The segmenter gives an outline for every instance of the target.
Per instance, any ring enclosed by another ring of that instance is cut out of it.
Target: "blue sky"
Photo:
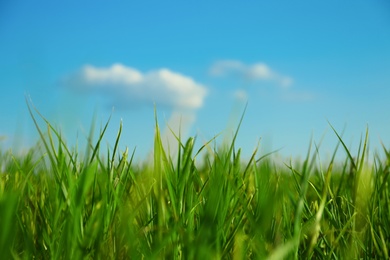
[[[95,113],[99,128],[112,114],[111,123],[105,141],[113,146],[121,118],[124,128],[121,145],[136,148],[141,158],[152,148],[154,128],[153,105],[157,107],[160,126],[163,131],[167,122],[176,130],[180,120],[184,135],[197,135],[199,144],[221,133],[220,143],[225,136],[230,136],[247,101],[247,109],[237,143],[250,155],[260,138],[263,151],[282,148],[280,153],[285,156],[297,156],[305,154],[311,135],[317,143],[325,132],[325,138],[321,151],[326,154],[332,151],[337,141],[328,124],[327,119],[340,132],[345,128],[344,141],[355,150],[368,124],[372,151],[380,146],[380,141],[390,148],[390,5],[385,0],[361,1],[330,1],[132,1],[111,3],[100,1],[39,1],[1,1],[0,6],[0,131],[2,147],[29,147],[39,139],[27,110],[25,95],[29,95],[33,103],[46,118],[61,130],[70,144],[84,141]]]

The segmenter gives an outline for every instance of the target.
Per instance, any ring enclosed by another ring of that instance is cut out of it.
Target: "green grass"
[[[129,259],[356,259],[389,258],[390,238],[389,175],[390,151],[383,147],[383,152],[367,163],[368,130],[356,154],[349,150],[335,130],[341,144],[334,150],[342,149],[346,155],[345,161],[335,162],[335,155],[326,166],[321,162],[317,146],[312,143],[305,159],[301,162],[291,161],[282,166],[274,161],[271,156],[264,156],[255,151],[248,162],[241,159],[241,150],[234,147],[238,130],[228,146],[217,148],[214,139],[195,151],[196,137],[183,140],[179,137],[178,157],[174,159],[163,148],[158,124],[156,119],[153,157],[142,166],[133,162],[134,151],[119,151],[119,142],[122,129],[120,125],[113,149],[102,147],[102,140],[108,123],[101,128],[97,140],[92,140],[93,132],[92,128],[87,148],[81,153],[78,148],[69,148],[59,132],[45,120],[46,128],[39,127],[36,111],[30,111],[41,137],[40,142],[26,154],[18,156],[9,151],[0,153],[0,254],[2,259]]]

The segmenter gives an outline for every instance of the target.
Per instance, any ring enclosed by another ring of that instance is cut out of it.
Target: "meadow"
[[[185,140],[178,136],[178,155],[173,157],[163,148],[158,122],[156,118],[153,155],[143,163],[134,162],[134,151],[128,150],[120,151],[119,147],[122,125],[118,129],[118,134],[110,149],[101,143],[109,122],[102,127],[94,141],[94,130],[92,126],[87,148],[80,151],[78,147],[69,148],[60,132],[30,107],[30,112],[41,138],[37,145],[21,156],[5,150],[0,153],[0,254],[3,259],[261,259],[389,259],[390,237],[389,171],[390,163],[390,151],[385,147],[368,162],[367,156],[368,130],[357,151],[350,151],[338,133],[333,133],[340,139],[331,160],[325,164],[320,160],[317,145],[311,144],[304,160],[290,160],[280,164],[273,159],[273,154],[260,154],[255,150],[249,160],[241,159],[241,150],[234,145],[239,131],[239,125],[229,145],[218,145],[214,138],[196,150],[196,136]],[[338,149],[345,153],[345,160],[334,159]],[[37,119],[45,121],[45,128],[39,126]]]

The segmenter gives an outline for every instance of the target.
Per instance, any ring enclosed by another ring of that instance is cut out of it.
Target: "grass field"
[[[108,123],[100,131],[98,140],[92,140],[93,126],[91,131],[88,148],[81,151],[77,148],[69,148],[58,131],[46,121],[47,128],[37,128],[41,136],[40,142],[25,155],[16,155],[4,150],[0,155],[0,254],[2,259],[188,259],[368,259],[376,258],[389,259],[390,237],[390,191],[389,180],[390,152],[386,148],[368,163],[367,150],[368,132],[357,151],[349,151],[339,136],[340,144],[334,151],[343,150],[346,160],[336,162],[334,158],[325,165],[321,162],[315,144],[309,150],[305,159],[301,161],[288,161],[281,165],[268,156],[254,152],[250,160],[245,161],[240,158],[241,150],[235,147],[235,136],[228,146],[219,147],[214,139],[195,151],[195,138],[180,140],[177,158],[171,158],[163,148],[158,125],[156,120],[153,156],[143,164],[133,162],[133,150],[118,151],[121,130],[119,126],[117,139],[112,141],[113,148],[107,148],[101,143]],[[39,119],[35,111],[30,111],[34,122]]]

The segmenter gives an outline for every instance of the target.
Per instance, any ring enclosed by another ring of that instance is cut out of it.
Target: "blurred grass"
[[[289,162],[281,166],[270,157],[259,155],[256,150],[248,162],[241,159],[241,150],[235,147],[238,128],[230,144],[221,148],[211,148],[214,139],[195,151],[196,137],[183,140],[178,136],[178,155],[175,159],[169,156],[163,147],[158,123],[156,118],[153,158],[142,166],[133,163],[134,152],[118,150],[122,128],[120,124],[113,149],[102,149],[101,143],[109,122],[102,127],[97,140],[92,140],[94,129],[92,125],[88,146],[81,154],[77,148],[70,149],[59,132],[36,111],[29,110],[41,137],[40,142],[25,155],[18,156],[9,151],[0,152],[0,254],[2,259],[194,259],[354,259],[389,258],[390,231],[389,182],[390,151],[383,146],[382,158],[378,153],[371,164],[367,163],[368,130],[356,154],[349,150],[335,129],[335,134],[340,141],[329,164],[323,166],[318,153],[319,145],[311,144],[303,162]],[[346,160],[337,163],[334,158],[339,146],[346,152]],[[38,120],[44,120],[46,130],[39,127]]]

